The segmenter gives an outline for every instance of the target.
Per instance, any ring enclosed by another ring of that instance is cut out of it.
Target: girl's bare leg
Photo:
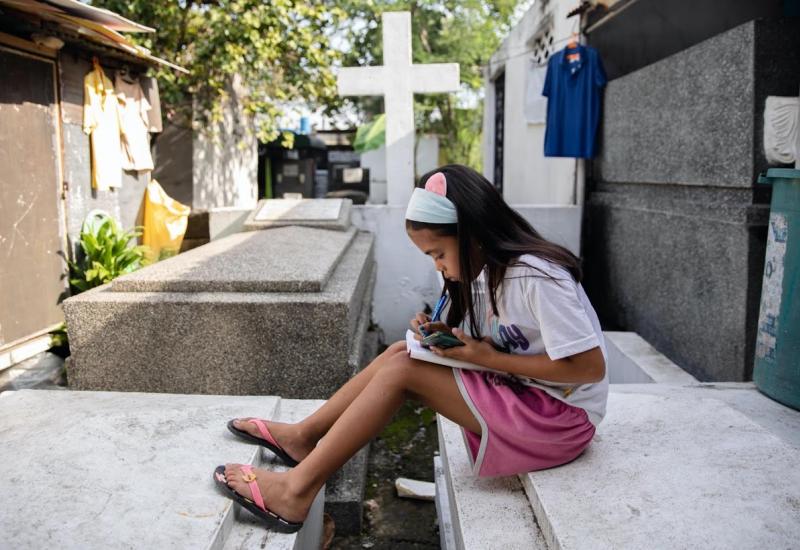
[[[270,432],[289,455],[298,460],[304,459],[328,431],[342,413],[369,382],[377,371],[393,357],[398,354],[406,354],[406,346],[404,341],[399,341],[391,345],[365,368],[346,383],[316,411],[304,420],[296,424],[281,423],[268,420]],[[253,423],[238,420],[233,423],[238,428],[258,437],[262,437]]]
[[[451,369],[410,359],[406,354],[395,354],[372,374],[368,382],[335,421],[326,435],[299,465],[289,471],[279,473],[256,469],[257,481],[267,507],[289,521],[300,521],[304,519],[315,496],[327,479],[386,425],[396,411],[407,398],[413,397],[469,430],[480,434],[480,425],[469,409],[459,391]],[[238,465],[230,464],[226,466],[226,477],[230,486],[243,495],[250,497],[249,487],[241,480]]]

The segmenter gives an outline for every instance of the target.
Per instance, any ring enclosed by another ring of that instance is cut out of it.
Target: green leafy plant
[[[51,347],[49,351],[64,358],[70,355],[68,333],[66,323],[62,322],[59,326],[54,329],[49,333],[51,338]]]
[[[138,228],[124,232],[113,218],[107,218],[93,228],[84,228],[80,235],[81,258],[76,262],[69,262],[72,273],[70,283],[77,291],[81,292],[106,283],[121,275],[135,271],[146,264],[146,255],[147,247],[130,243],[142,234]]]

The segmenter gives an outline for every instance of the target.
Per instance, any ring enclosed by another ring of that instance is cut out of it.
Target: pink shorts
[[[556,399],[539,388],[522,385],[512,379],[489,373],[454,368],[453,370],[460,392],[483,429],[481,434],[476,434],[468,430],[463,430],[473,463],[473,474],[483,477],[510,475],[549,468],[565,464],[577,458],[588,446],[595,432],[595,427],[589,420],[586,411]]]

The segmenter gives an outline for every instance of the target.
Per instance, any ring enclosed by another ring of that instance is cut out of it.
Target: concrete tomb
[[[472,476],[470,460],[460,426],[438,415],[440,454],[436,461],[437,504],[443,549],[498,547],[543,550],[575,550],[657,548],[790,548],[800,539],[800,473],[796,466],[800,457],[800,413],[767,398],[750,383],[700,384],[656,351],[634,333],[605,333],[609,352],[610,390],[607,413],[588,449],[574,461],[560,467],[505,478],[479,479]]]
[[[69,385],[75,389],[243,395],[279,395],[289,398],[327,398],[360,368],[370,313],[374,269],[372,235],[354,230],[336,231],[293,226],[231,235],[117,279],[111,283],[64,301],[72,354],[68,372]]]
[[[0,394],[0,431],[3,435],[0,457],[4,470],[0,485],[4,505],[0,508],[0,547],[22,550],[50,547],[65,549],[108,548],[235,549],[294,549],[319,548],[322,528],[323,499],[321,490],[301,531],[290,535],[266,531],[255,517],[222,494],[215,486],[211,474],[217,465],[229,462],[247,464],[274,470],[284,469],[271,454],[235,438],[224,426],[228,419],[247,411],[290,422],[308,415],[322,403],[314,400],[283,400],[277,397],[236,397],[44,390],[24,390]]]
[[[71,388],[82,390],[230,395],[279,395],[284,398],[327,399],[376,355],[377,335],[370,329],[372,297],[375,279],[374,235],[349,226],[349,201],[303,201],[290,225],[230,235],[120,278],[111,283],[65,300],[64,307],[70,334],[71,356],[68,366],[68,381]],[[338,473],[329,487],[326,508],[333,516],[339,533],[360,532],[367,454],[366,447]],[[315,223],[328,214],[336,225],[346,220],[346,226],[335,230],[301,226]],[[265,201],[266,209],[266,218],[285,207],[285,201]],[[238,415],[256,414],[240,409]]]

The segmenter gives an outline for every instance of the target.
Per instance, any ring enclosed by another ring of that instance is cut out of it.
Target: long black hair
[[[459,281],[444,280],[444,291],[452,298],[447,317],[447,325],[453,327],[460,325],[468,312],[471,321],[470,330],[473,337],[480,338],[480,323],[475,315],[477,295],[473,292],[472,283],[485,265],[487,290],[493,313],[498,315],[496,294],[508,267],[520,264],[519,257],[525,254],[531,254],[564,268],[576,282],[580,282],[582,275],[579,259],[567,249],[545,239],[519,214],[509,207],[492,184],[477,171],[462,165],[453,164],[440,167],[422,176],[416,185],[423,188],[429,177],[438,172],[444,173],[447,184],[446,196],[457,208],[458,224],[436,224],[406,220],[406,228],[412,230],[429,229],[439,236],[453,236],[457,238],[459,254]],[[553,278],[543,271],[542,276]]]

